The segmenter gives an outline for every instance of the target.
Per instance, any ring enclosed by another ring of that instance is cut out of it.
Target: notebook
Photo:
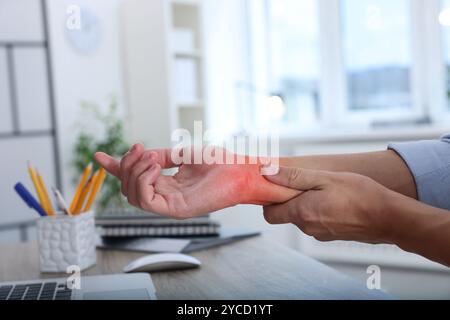
[[[98,234],[103,237],[175,237],[198,236],[215,236],[219,234],[220,230],[220,224],[212,220],[208,217],[203,217],[186,220],[176,220],[159,216],[152,214],[130,213],[132,214],[113,214],[96,217],[96,226]]]

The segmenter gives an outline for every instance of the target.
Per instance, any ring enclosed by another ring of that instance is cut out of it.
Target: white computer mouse
[[[154,254],[142,257],[135,260],[126,265],[123,270],[125,273],[136,272],[150,272],[172,270],[178,270],[182,269],[195,268],[200,266],[201,262],[197,259],[193,257],[184,254],[176,253],[162,253],[160,254]]]

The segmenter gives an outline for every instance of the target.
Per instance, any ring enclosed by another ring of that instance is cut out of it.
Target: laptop
[[[65,278],[51,279],[44,279],[31,281],[9,282],[0,283],[0,300],[156,300],[155,289],[151,278],[148,273],[134,273],[132,274],[121,274],[94,276],[81,276],[79,285],[79,289],[72,288],[72,283]]]

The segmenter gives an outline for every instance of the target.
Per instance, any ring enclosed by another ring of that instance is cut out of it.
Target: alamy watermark
[[[81,13],[81,9],[80,6],[76,5],[69,5],[66,10],[67,17],[66,22],[66,28],[70,30],[80,30],[82,27]]]
[[[177,165],[187,164],[228,165],[240,165],[244,164],[261,165],[261,173],[265,175],[273,175],[278,173],[279,165],[279,155],[280,151],[279,136],[275,131],[268,134],[261,134],[256,137],[248,135],[240,135],[234,136],[226,141],[213,144],[214,131],[210,130],[203,131],[203,123],[195,120],[193,136],[187,129],[177,129],[171,134],[171,139],[175,146],[172,150],[171,155],[172,162]]]
[[[371,275],[367,278],[366,284],[368,289],[371,290],[380,290],[381,288],[381,268],[377,265],[372,265],[367,268],[366,273]]]
[[[71,265],[67,267],[66,272],[66,273],[71,275],[66,279],[66,284],[68,289],[73,290],[80,290],[81,288],[81,268],[77,265]]]

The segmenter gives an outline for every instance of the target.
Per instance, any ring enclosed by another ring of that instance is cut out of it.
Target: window
[[[282,97],[285,104],[285,111],[282,121],[299,125],[306,125],[317,120],[319,115],[319,71],[320,65],[318,11],[318,4],[316,0],[271,0],[269,4],[269,43],[271,55],[270,60],[270,78],[272,82],[272,93]]]
[[[450,101],[450,0],[271,0],[253,1],[263,6],[264,10],[248,10],[249,20],[266,19],[265,28],[250,28],[249,40],[258,39],[259,46],[248,55],[253,72],[264,75],[263,68],[268,75],[266,96],[276,95],[283,99],[284,112],[278,124],[283,130],[288,127],[292,136],[307,128],[366,126],[370,127],[376,124],[401,125],[426,125],[444,123],[449,115]],[[440,35],[438,20],[442,20],[442,7],[447,9],[446,26]],[[258,113],[267,113],[268,108],[259,108],[257,104],[252,109],[256,114],[254,118],[258,120]],[[261,52],[267,52],[267,64],[261,59]],[[258,81],[261,77],[255,76],[249,78]],[[264,36],[267,41],[262,45]],[[255,87],[261,87],[259,82]]]
[[[347,106],[350,110],[405,109],[410,109],[413,105],[411,90],[412,45],[411,40],[411,9],[409,0],[343,0],[342,5],[342,31],[347,89]]]

